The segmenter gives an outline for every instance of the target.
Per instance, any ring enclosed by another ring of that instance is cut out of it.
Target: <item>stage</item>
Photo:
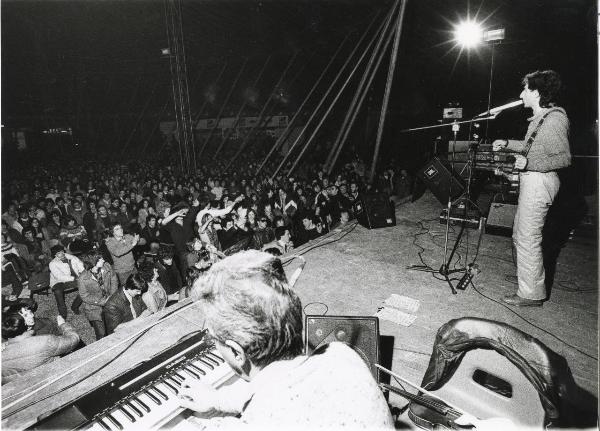
[[[558,258],[554,288],[549,301],[539,308],[507,308],[494,301],[517,290],[511,277],[516,274],[509,237],[483,234],[477,260],[481,272],[472,280],[477,290],[470,286],[453,296],[446,281],[437,279],[427,272],[410,269],[425,264],[438,269],[443,262],[445,226],[438,219],[442,205],[428,192],[417,201],[400,203],[396,207],[397,226],[371,230],[354,223],[318,239],[293,252],[304,257],[306,265],[295,286],[307,314],[319,315],[373,316],[391,294],[398,294],[418,300],[420,305],[410,326],[404,326],[384,320],[379,321],[381,335],[394,337],[392,370],[410,381],[420,383],[428,363],[437,330],[451,319],[470,316],[505,322],[538,339],[567,360],[576,381],[582,388],[596,395],[598,390],[597,360],[597,325],[598,291],[597,244],[594,237],[587,241],[570,240],[562,250]],[[135,322],[129,327],[53,363],[43,366],[17,381],[3,386],[3,408],[27,393],[33,385],[42,383],[108,349],[150,323],[168,315],[159,325],[64,377],[40,392],[4,411],[2,426],[13,429],[31,425],[37,415],[77,397],[141,360],[179,340],[183,335],[202,328],[202,320],[193,305],[169,315],[184,304],[179,304],[157,315]],[[466,233],[450,268],[473,260],[480,230],[472,229]],[[88,376],[87,380],[7,418],[6,413]],[[69,320],[75,324],[87,343],[93,340],[93,331],[83,316],[70,315]],[[53,296],[35,298],[40,301],[39,315],[50,317],[55,307]],[[285,265],[289,277],[299,265],[300,259],[292,259]],[[450,237],[450,247],[454,242],[458,228],[452,227]],[[391,397],[399,405],[406,404],[402,398]],[[74,294],[70,294],[67,303],[72,301]],[[569,348],[561,339],[574,346]],[[132,342],[135,348],[127,348]]]

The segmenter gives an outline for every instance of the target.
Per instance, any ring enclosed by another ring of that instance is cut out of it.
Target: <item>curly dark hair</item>
[[[150,260],[145,260],[139,264],[138,273],[144,281],[149,282],[154,278],[154,270],[156,266],[154,262]]]
[[[522,84],[527,86],[530,90],[538,90],[540,97],[540,106],[546,108],[555,105],[559,100],[562,84],[560,77],[557,72],[550,70],[546,70],[544,71],[536,71],[528,74],[522,79]]]

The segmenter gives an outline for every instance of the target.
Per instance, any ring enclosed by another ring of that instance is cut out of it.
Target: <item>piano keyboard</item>
[[[143,430],[159,428],[186,410],[179,406],[177,395],[184,377],[190,377],[210,384],[216,388],[237,379],[233,371],[213,346],[203,339],[205,333],[200,333],[170,348],[113,380],[81,397],[72,404],[61,409],[40,421],[29,429],[86,429],[97,431]]]

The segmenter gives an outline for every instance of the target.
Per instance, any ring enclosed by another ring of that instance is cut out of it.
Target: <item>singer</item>
[[[569,130],[569,121],[564,109],[555,105],[561,86],[560,77],[554,70],[532,72],[523,78],[523,90],[520,95],[525,107],[533,109],[533,116],[528,119],[529,125],[524,140],[507,139],[493,141],[493,151],[507,150],[515,153],[515,161],[514,168],[519,171],[520,188],[518,205],[513,226],[513,240],[517,254],[517,267],[518,289],[516,294],[503,297],[503,301],[514,306],[541,306],[546,297],[545,276],[542,253],[542,231],[548,211],[559,190],[560,183],[557,171],[572,164],[568,138]]]

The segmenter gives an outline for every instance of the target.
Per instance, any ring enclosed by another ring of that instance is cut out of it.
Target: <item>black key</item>
[[[121,405],[118,409],[132,422],[135,422],[136,420],[134,416],[130,413],[122,406]]]
[[[165,379],[161,382],[165,385],[171,390],[172,390],[174,394],[178,394],[179,390]]]
[[[206,372],[192,363],[191,362],[186,365],[196,371],[202,375],[206,375]]]
[[[171,380],[177,387],[181,387],[182,386],[180,382],[172,376],[168,376],[167,378]]]
[[[181,379],[182,381],[185,380],[185,376],[181,375],[181,373],[177,371],[172,374],[174,375]]]
[[[211,357],[209,353],[202,358],[204,359],[211,363],[215,366],[217,366],[221,363],[217,360],[214,359],[216,358]]]
[[[225,362],[224,359],[212,352],[211,352],[206,356],[210,357],[215,360],[219,363],[223,363]]]
[[[184,368],[182,369],[193,377],[197,379],[200,379],[200,375],[191,370],[188,366],[184,366],[186,367],[182,367]]]
[[[198,361],[205,365],[211,370],[215,369],[214,368],[213,364],[212,364],[203,358],[199,358]]]
[[[156,387],[152,387],[152,389],[158,393],[164,400],[168,400],[168,396],[163,392],[157,388]]]
[[[111,428],[102,420],[104,419],[99,419],[98,422],[105,430],[110,431],[111,431]]]
[[[219,352],[215,350],[215,351],[208,353],[214,356],[220,360],[221,362],[225,362],[224,358],[221,356]]]
[[[137,398],[133,398],[134,401],[137,402],[148,414],[151,410],[150,409],[144,402]]]
[[[149,390],[147,390],[146,389],[145,394],[149,396],[149,398],[153,401],[158,405],[161,405],[162,403],[157,397],[152,394],[151,394]]]
[[[141,411],[132,403],[134,402],[127,402],[129,403],[125,403],[132,411],[140,417],[143,417],[143,415]]]
[[[109,413],[106,417],[112,424],[120,430],[123,430],[123,426],[110,414]]]

